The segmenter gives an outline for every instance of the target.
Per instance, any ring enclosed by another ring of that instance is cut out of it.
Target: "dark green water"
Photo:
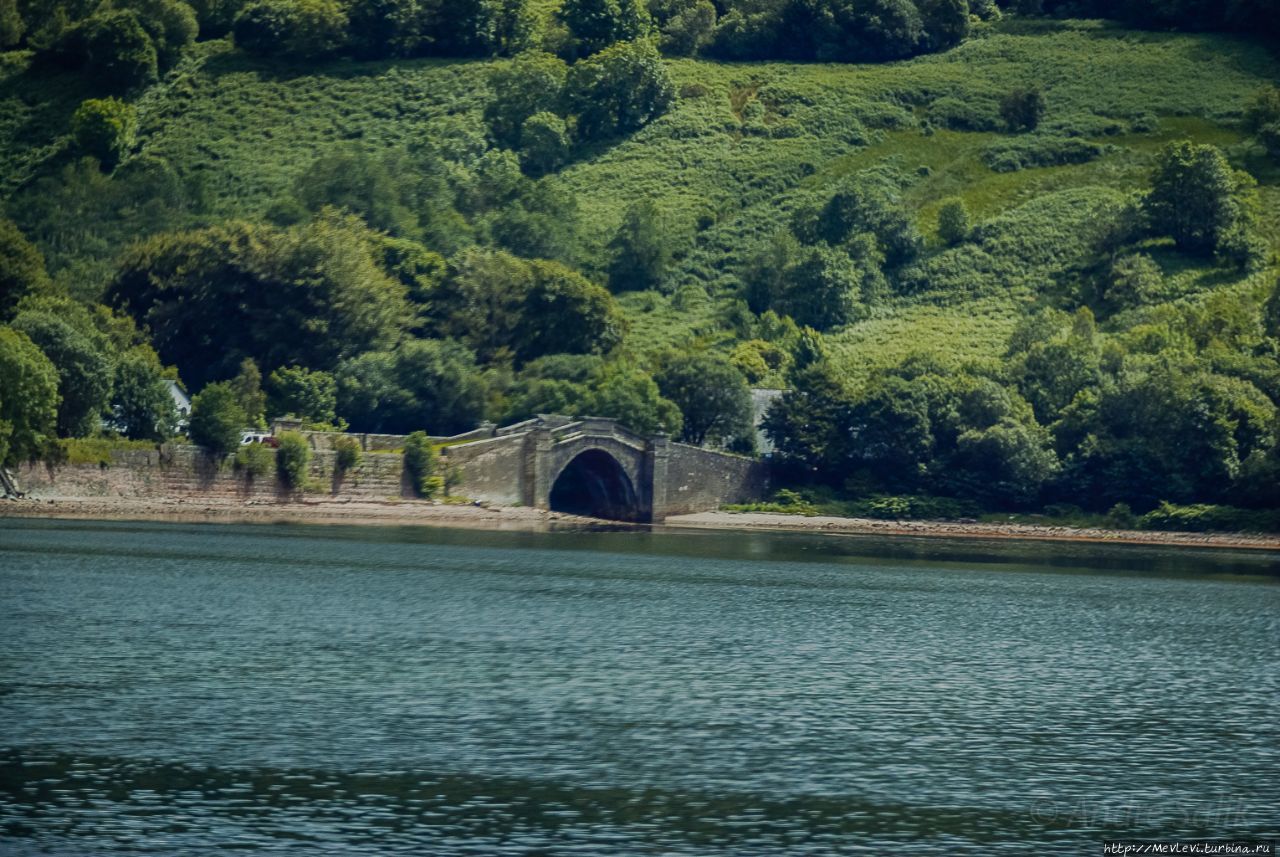
[[[483,533],[415,529],[78,523],[0,520],[0,853],[77,855],[251,851],[312,855],[971,854],[1099,853],[1102,837],[1280,836],[1280,556],[1270,554],[864,539],[773,534]]]

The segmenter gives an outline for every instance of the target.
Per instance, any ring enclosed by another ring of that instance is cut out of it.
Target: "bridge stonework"
[[[612,419],[542,416],[524,423],[494,430],[490,437],[444,448],[444,465],[455,472],[459,494],[494,503],[552,509],[567,496],[581,504],[560,510],[645,522],[660,522],[669,516],[714,509],[725,503],[747,502],[761,498],[767,487],[767,467],[758,460],[673,442],[661,436],[640,436]]]

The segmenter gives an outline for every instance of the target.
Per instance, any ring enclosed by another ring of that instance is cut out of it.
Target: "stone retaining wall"
[[[255,478],[233,468],[233,454],[217,460],[196,446],[165,444],[153,450],[112,450],[110,464],[49,465],[44,463],[24,464],[15,473],[21,490],[33,497],[99,497],[156,498],[202,496],[240,499],[281,500],[296,496],[278,482],[274,472]],[[307,493],[355,499],[389,499],[413,495],[404,479],[402,455],[387,453],[365,453],[357,467],[339,477],[334,474],[334,452],[323,450],[312,452]]]

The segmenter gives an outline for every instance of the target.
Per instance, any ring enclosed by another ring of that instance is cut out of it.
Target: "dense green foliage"
[[[409,316],[405,285],[392,279],[374,260],[376,237],[354,220],[329,214],[303,226],[285,230],[235,222],[199,230],[162,235],[135,245],[125,257],[107,293],[110,300],[150,327],[155,345],[164,361],[176,364],[189,384],[229,378],[245,358],[251,358],[268,373],[288,364],[331,370],[345,357],[392,343]]]
[[[156,353],[148,345],[139,345],[122,354],[116,362],[114,383],[109,405],[109,423],[128,439],[162,441],[174,434],[177,422],[175,404],[165,384],[163,368]]]
[[[114,366],[106,337],[99,332],[86,311],[79,306],[64,304],[37,304],[28,309],[20,309],[12,323],[14,329],[26,335],[56,367],[58,374],[58,405],[57,428],[60,437],[82,437],[94,431],[110,397]]]
[[[742,383],[791,389],[774,413],[782,475],[839,502],[921,512],[933,501],[1021,510],[1069,502],[1098,515],[1125,502],[1134,521],[1166,502],[1257,509],[1275,506],[1277,384],[1280,106],[1275,58],[1248,38],[1126,31],[1112,24],[1027,17],[1032,6],[889,0],[552,4],[354,0],[342,4],[208,0],[193,4],[204,41],[191,43],[180,2],[66,8],[62,24],[20,3],[20,47],[0,64],[0,194],[12,226],[0,222],[0,315],[39,335],[72,399],[60,403],[61,431],[164,435],[155,381],[179,375],[194,390],[229,380],[245,426],[282,411],[359,430],[446,433],[544,412],[614,416],[637,428],[740,449],[745,433],[714,422],[737,412]],[[1224,11],[1146,0],[1101,10],[1155,28],[1245,29],[1267,24],[1248,3]],[[124,94],[138,121],[130,134],[97,143],[75,111],[110,91]],[[890,66],[727,64],[660,57],[666,55],[866,60],[916,57]],[[91,308],[74,323],[34,302],[42,294]],[[250,55],[249,22],[284,22]],[[93,364],[105,371],[103,390],[73,387]],[[426,56],[510,57],[456,63]]]
[[[238,447],[242,431],[248,422],[248,418],[232,386],[225,381],[208,385],[192,399],[192,405],[189,421],[188,433],[191,440],[215,455],[225,455]]]
[[[519,365],[550,353],[608,353],[621,342],[626,324],[608,292],[565,266],[555,262],[524,260],[505,252],[470,250],[458,255],[446,284],[438,290],[432,305],[442,331],[472,346],[483,359],[490,360],[500,353],[510,354]]]
[[[431,498],[435,492],[436,471],[438,467],[438,453],[425,432],[417,431],[410,434],[406,440],[403,455],[404,468],[414,492],[418,497]]]
[[[680,439],[698,446],[710,442],[716,445],[749,450],[754,442],[750,390],[742,374],[731,362],[722,356],[707,354],[677,356],[656,377],[660,392],[680,408],[683,423]]]
[[[136,123],[136,110],[130,105],[115,98],[91,99],[84,102],[72,117],[72,133],[78,147],[83,154],[96,158],[107,170],[113,168],[125,154],[133,141]]]
[[[336,381],[331,373],[310,370],[300,366],[278,367],[267,380],[268,410],[272,416],[294,416],[309,424],[323,425],[332,424],[336,418]]]
[[[305,437],[296,432],[283,432],[278,439],[279,446],[276,451],[276,467],[279,480],[286,488],[296,491],[301,491],[306,487],[308,468],[311,456],[311,450]]]
[[[1197,146],[1187,141],[1169,145],[1162,153],[1152,183],[1152,189],[1145,202],[1146,213],[1156,233],[1171,235],[1178,247],[1191,253],[1210,254],[1227,250],[1233,241],[1238,242],[1247,226],[1244,222],[1248,203],[1240,198],[1253,179],[1235,174],[1221,151],[1212,146]]]
[[[344,435],[335,439],[334,443],[335,461],[334,468],[339,475],[349,472],[359,465],[362,459],[362,451],[359,441],[352,437]]]
[[[566,75],[565,98],[570,110],[576,114],[579,134],[588,139],[606,138],[636,131],[666,111],[675,99],[674,85],[655,48],[649,41],[619,42],[572,66]]]
[[[50,287],[43,256],[40,252],[22,233],[11,220],[0,220],[0,322],[10,320],[23,297],[47,292]]]
[[[58,400],[58,379],[56,367],[23,333],[0,326],[0,466],[11,466],[22,460],[36,456],[47,439],[55,435]]]
[[[254,0],[244,6],[235,19],[233,30],[236,45],[249,53],[261,56],[280,56],[302,58],[316,58],[331,54],[343,45],[348,25],[346,13],[335,0]]]
[[[234,467],[250,479],[260,478],[272,473],[276,465],[276,451],[264,444],[256,443],[242,445],[236,452],[234,462]]]
[[[408,433],[425,424],[438,434],[449,434],[472,429],[484,414],[486,383],[477,370],[474,353],[455,340],[410,339],[391,351],[369,351],[341,363],[336,369],[338,410],[356,431],[396,433]]]

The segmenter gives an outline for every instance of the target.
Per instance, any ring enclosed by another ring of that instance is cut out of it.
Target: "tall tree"
[[[609,270],[609,285],[614,292],[654,289],[658,287],[670,266],[674,253],[674,241],[668,220],[653,201],[646,199],[629,207],[619,228],[609,246],[612,258]]]
[[[376,58],[408,56],[418,48],[421,38],[422,10],[418,0],[355,0],[348,8],[350,41],[357,55],[366,58]]]
[[[534,115],[545,112],[555,114],[563,110],[563,90],[569,67],[560,59],[551,54],[535,51],[530,51],[518,55],[508,63],[496,65],[489,73],[488,82],[494,94],[493,99],[485,106],[484,117],[495,140],[503,145],[514,148],[521,145],[521,132],[525,122]]]
[[[648,36],[652,28],[652,20],[645,4],[640,0],[565,0],[556,13],[557,17],[573,35],[575,52],[578,57],[585,57],[596,53],[618,42],[638,40]]]
[[[336,381],[331,373],[307,370],[304,366],[279,367],[270,376],[267,383],[269,410],[273,416],[293,415],[313,424],[333,424],[336,417]]]
[[[108,403],[114,375],[114,365],[107,340],[96,329],[83,310],[67,301],[62,305],[20,310],[13,323],[14,329],[23,332],[48,358],[57,370],[59,399],[57,425],[58,435],[66,437],[83,437],[98,431],[100,418]]]
[[[710,442],[722,446],[751,436],[753,428],[751,395],[745,377],[730,361],[719,355],[702,353],[694,355],[681,355],[671,360],[655,379],[663,396],[674,402],[680,409],[683,419],[682,439],[697,446]]]
[[[23,334],[10,328],[0,326],[0,466],[9,467],[38,454],[46,439],[55,435],[58,401],[58,377],[56,369],[42,351]]]
[[[368,352],[342,363],[335,372],[338,388],[338,415],[347,420],[353,430],[404,433],[424,429],[436,434],[447,434],[473,429],[483,414],[487,387],[476,366],[474,353],[456,341],[411,339],[404,342],[394,351]]]
[[[399,337],[410,319],[404,284],[389,277],[379,264],[380,243],[359,221],[330,211],[308,224],[286,230],[234,222],[210,228],[156,236],[130,248],[108,290],[108,299],[151,329],[153,341],[164,362],[177,365],[184,379],[194,385],[234,375],[245,358],[253,358],[266,373],[280,366],[293,364],[327,370],[346,357],[374,348],[387,347]]]
[[[240,404],[235,390],[226,381],[208,385],[193,398],[188,431],[191,440],[217,456],[225,455],[238,447],[242,430],[247,427],[248,418]]]
[[[567,98],[571,111],[578,115],[578,134],[587,139],[597,139],[633,132],[664,113],[675,100],[675,86],[655,47],[649,41],[616,43],[587,59],[577,62],[569,71],[566,83]]]
[[[11,220],[0,219],[0,322],[8,320],[16,310],[19,302],[28,295],[47,293],[52,287],[46,271],[44,257]]]
[[[331,54],[343,45],[347,37],[348,15],[336,0],[252,0],[237,15],[233,27],[234,43],[246,52],[259,56],[291,57],[301,59],[318,58]]]
[[[1152,179],[1152,187],[1143,206],[1156,233],[1172,236],[1180,248],[1190,253],[1211,254],[1218,250],[1228,239],[1232,232],[1241,228],[1244,214],[1236,197],[1241,185],[1222,152],[1214,146],[1183,141],[1169,144],[1159,155]]]
[[[175,405],[164,380],[162,367],[156,354],[149,346],[142,345],[129,350],[118,358],[109,409],[114,428],[130,439],[164,441],[174,433],[177,420]]]

